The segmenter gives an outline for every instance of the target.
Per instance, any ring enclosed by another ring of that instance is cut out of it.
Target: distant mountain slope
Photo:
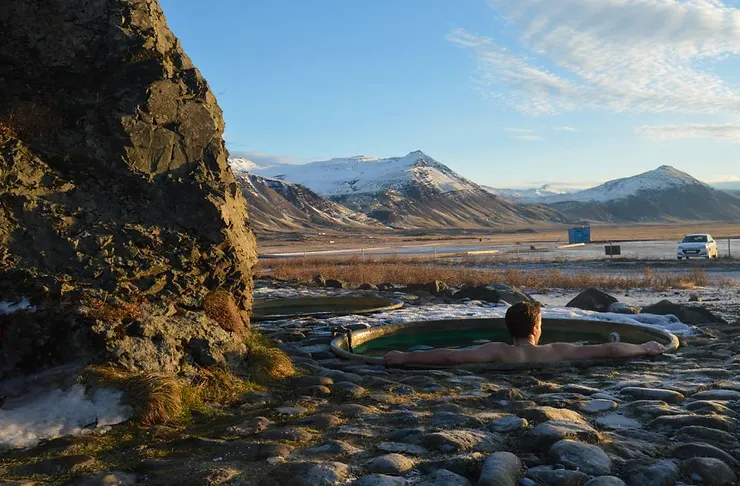
[[[289,232],[310,229],[331,229],[335,230],[350,229],[381,229],[385,227],[376,220],[350,210],[335,202],[323,198],[306,187],[288,182],[236,171],[235,175],[242,188],[242,192],[247,200],[251,224],[258,233],[262,231],[279,232]]]
[[[630,196],[634,196],[644,191],[660,191],[672,188],[679,188],[699,185],[709,188],[709,186],[699,181],[688,174],[669,166],[663,165],[654,170],[629,177],[612,180],[593,188],[547,197],[543,201],[547,203],[570,201],[608,202],[626,198]]]
[[[546,198],[551,196],[567,194],[575,190],[559,189],[547,184],[536,188],[516,189],[495,188],[488,186],[482,186],[484,189],[493,194],[513,201],[525,203],[540,203]]]
[[[634,176],[610,181],[594,188],[567,194],[548,197],[544,201],[549,205],[575,219],[621,222],[695,220],[740,220],[740,199],[726,192],[717,190],[685,173],[669,166],[662,166],[657,169]]]
[[[510,224],[524,224],[543,221],[564,221],[563,216],[553,209],[545,206],[522,206],[497,197],[420,151],[414,151],[403,157],[381,159],[360,156],[312,163],[303,165],[278,165],[256,171],[261,174],[303,185],[357,212],[363,213],[386,224],[401,228],[481,228]]]

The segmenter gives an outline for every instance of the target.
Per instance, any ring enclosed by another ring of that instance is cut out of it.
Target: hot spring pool
[[[466,348],[494,341],[511,343],[503,318],[486,319],[459,319],[415,322],[376,327],[353,332],[350,336],[342,335],[333,340],[331,346],[334,353],[342,358],[374,364],[383,364],[382,355],[391,350],[410,351],[437,348]],[[668,352],[678,349],[678,339],[671,333],[663,329],[644,325],[584,320],[543,318],[541,344],[556,342],[568,342],[582,344],[596,344],[610,342],[616,337],[621,342],[639,344],[655,340],[666,347]],[[475,366],[496,369],[518,369],[553,365],[553,363],[487,363]],[[602,361],[614,362],[612,360],[578,361],[578,364],[596,364]],[[567,362],[570,366],[576,362]]]
[[[371,313],[398,309],[403,307],[403,302],[397,300],[379,297],[303,297],[301,298],[284,298],[264,300],[255,300],[251,318],[256,321],[272,320],[305,317],[321,317]]]

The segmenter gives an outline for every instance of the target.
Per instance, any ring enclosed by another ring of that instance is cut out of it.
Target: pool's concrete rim
[[[679,346],[679,339],[667,330],[646,325],[596,320],[551,318],[543,318],[543,325],[561,331],[581,331],[584,325],[600,325],[606,327],[605,333],[617,332],[627,340],[647,342],[655,341],[665,346],[667,352],[675,352]],[[462,328],[472,329],[491,328],[506,330],[503,318],[466,318],[461,319],[452,319],[408,322],[369,328],[351,332],[352,345],[356,346],[404,330],[418,328],[428,332],[442,331],[452,328],[458,330]],[[600,359],[594,360],[566,361],[541,363],[537,362],[517,363],[479,363],[459,365],[409,365],[403,366],[410,368],[441,368],[450,367],[470,369],[510,371],[553,367],[592,366],[619,363],[625,359]],[[333,339],[330,345],[333,353],[340,358],[376,365],[384,365],[383,358],[366,356],[349,352],[348,336],[344,334]]]
[[[309,297],[296,297],[265,299],[255,299],[253,306],[251,318],[252,321],[260,321],[279,320],[295,318],[324,317],[374,313],[400,309],[404,306],[404,302],[400,300],[386,297],[374,296],[313,296]],[[315,312],[290,312],[291,308],[298,309],[306,305],[325,305],[328,310]],[[284,309],[286,312],[265,314],[259,312],[269,308]],[[353,303],[353,307],[346,306]]]

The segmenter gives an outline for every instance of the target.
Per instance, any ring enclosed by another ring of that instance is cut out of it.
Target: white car
[[[716,242],[709,234],[690,234],[685,236],[683,240],[679,244],[677,250],[677,257],[679,260],[684,258],[688,259],[692,257],[698,257],[710,259],[713,258],[718,258],[718,250]]]

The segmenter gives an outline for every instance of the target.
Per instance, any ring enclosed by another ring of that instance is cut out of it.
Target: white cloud
[[[545,140],[543,137],[535,135],[517,135],[515,136],[514,136],[509,137],[516,140],[525,141],[541,141]]]
[[[502,100],[524,113],[534,115],[554,114],[582,109],[596,109],[617,112],[651,113],[734,114],[740,112],[740,93],[713,71],[714,63],[736,62],[733,57],[740,53],[740,10],[718,0],[490,0],[491,7],[500,12],[518,34],[518,45],[509,49],[500,46],[496,38],[476,35],[458,28],[448,35],[450,41],[461,47],[473,50],[476,56],[478,85],[485,94]]]
[[[558,131],[577,132],[579,132],[579,130],[573,127],[565,126],[557,126],[552,128],[554,129],[552,130]]]
[[[703,139],[708,139],[723,142],[740,142],[740,125],[730,124],[689,124],[687,125],[645,126],[640,126],[635,129],[635,133],[641,138],[657,140]]]

